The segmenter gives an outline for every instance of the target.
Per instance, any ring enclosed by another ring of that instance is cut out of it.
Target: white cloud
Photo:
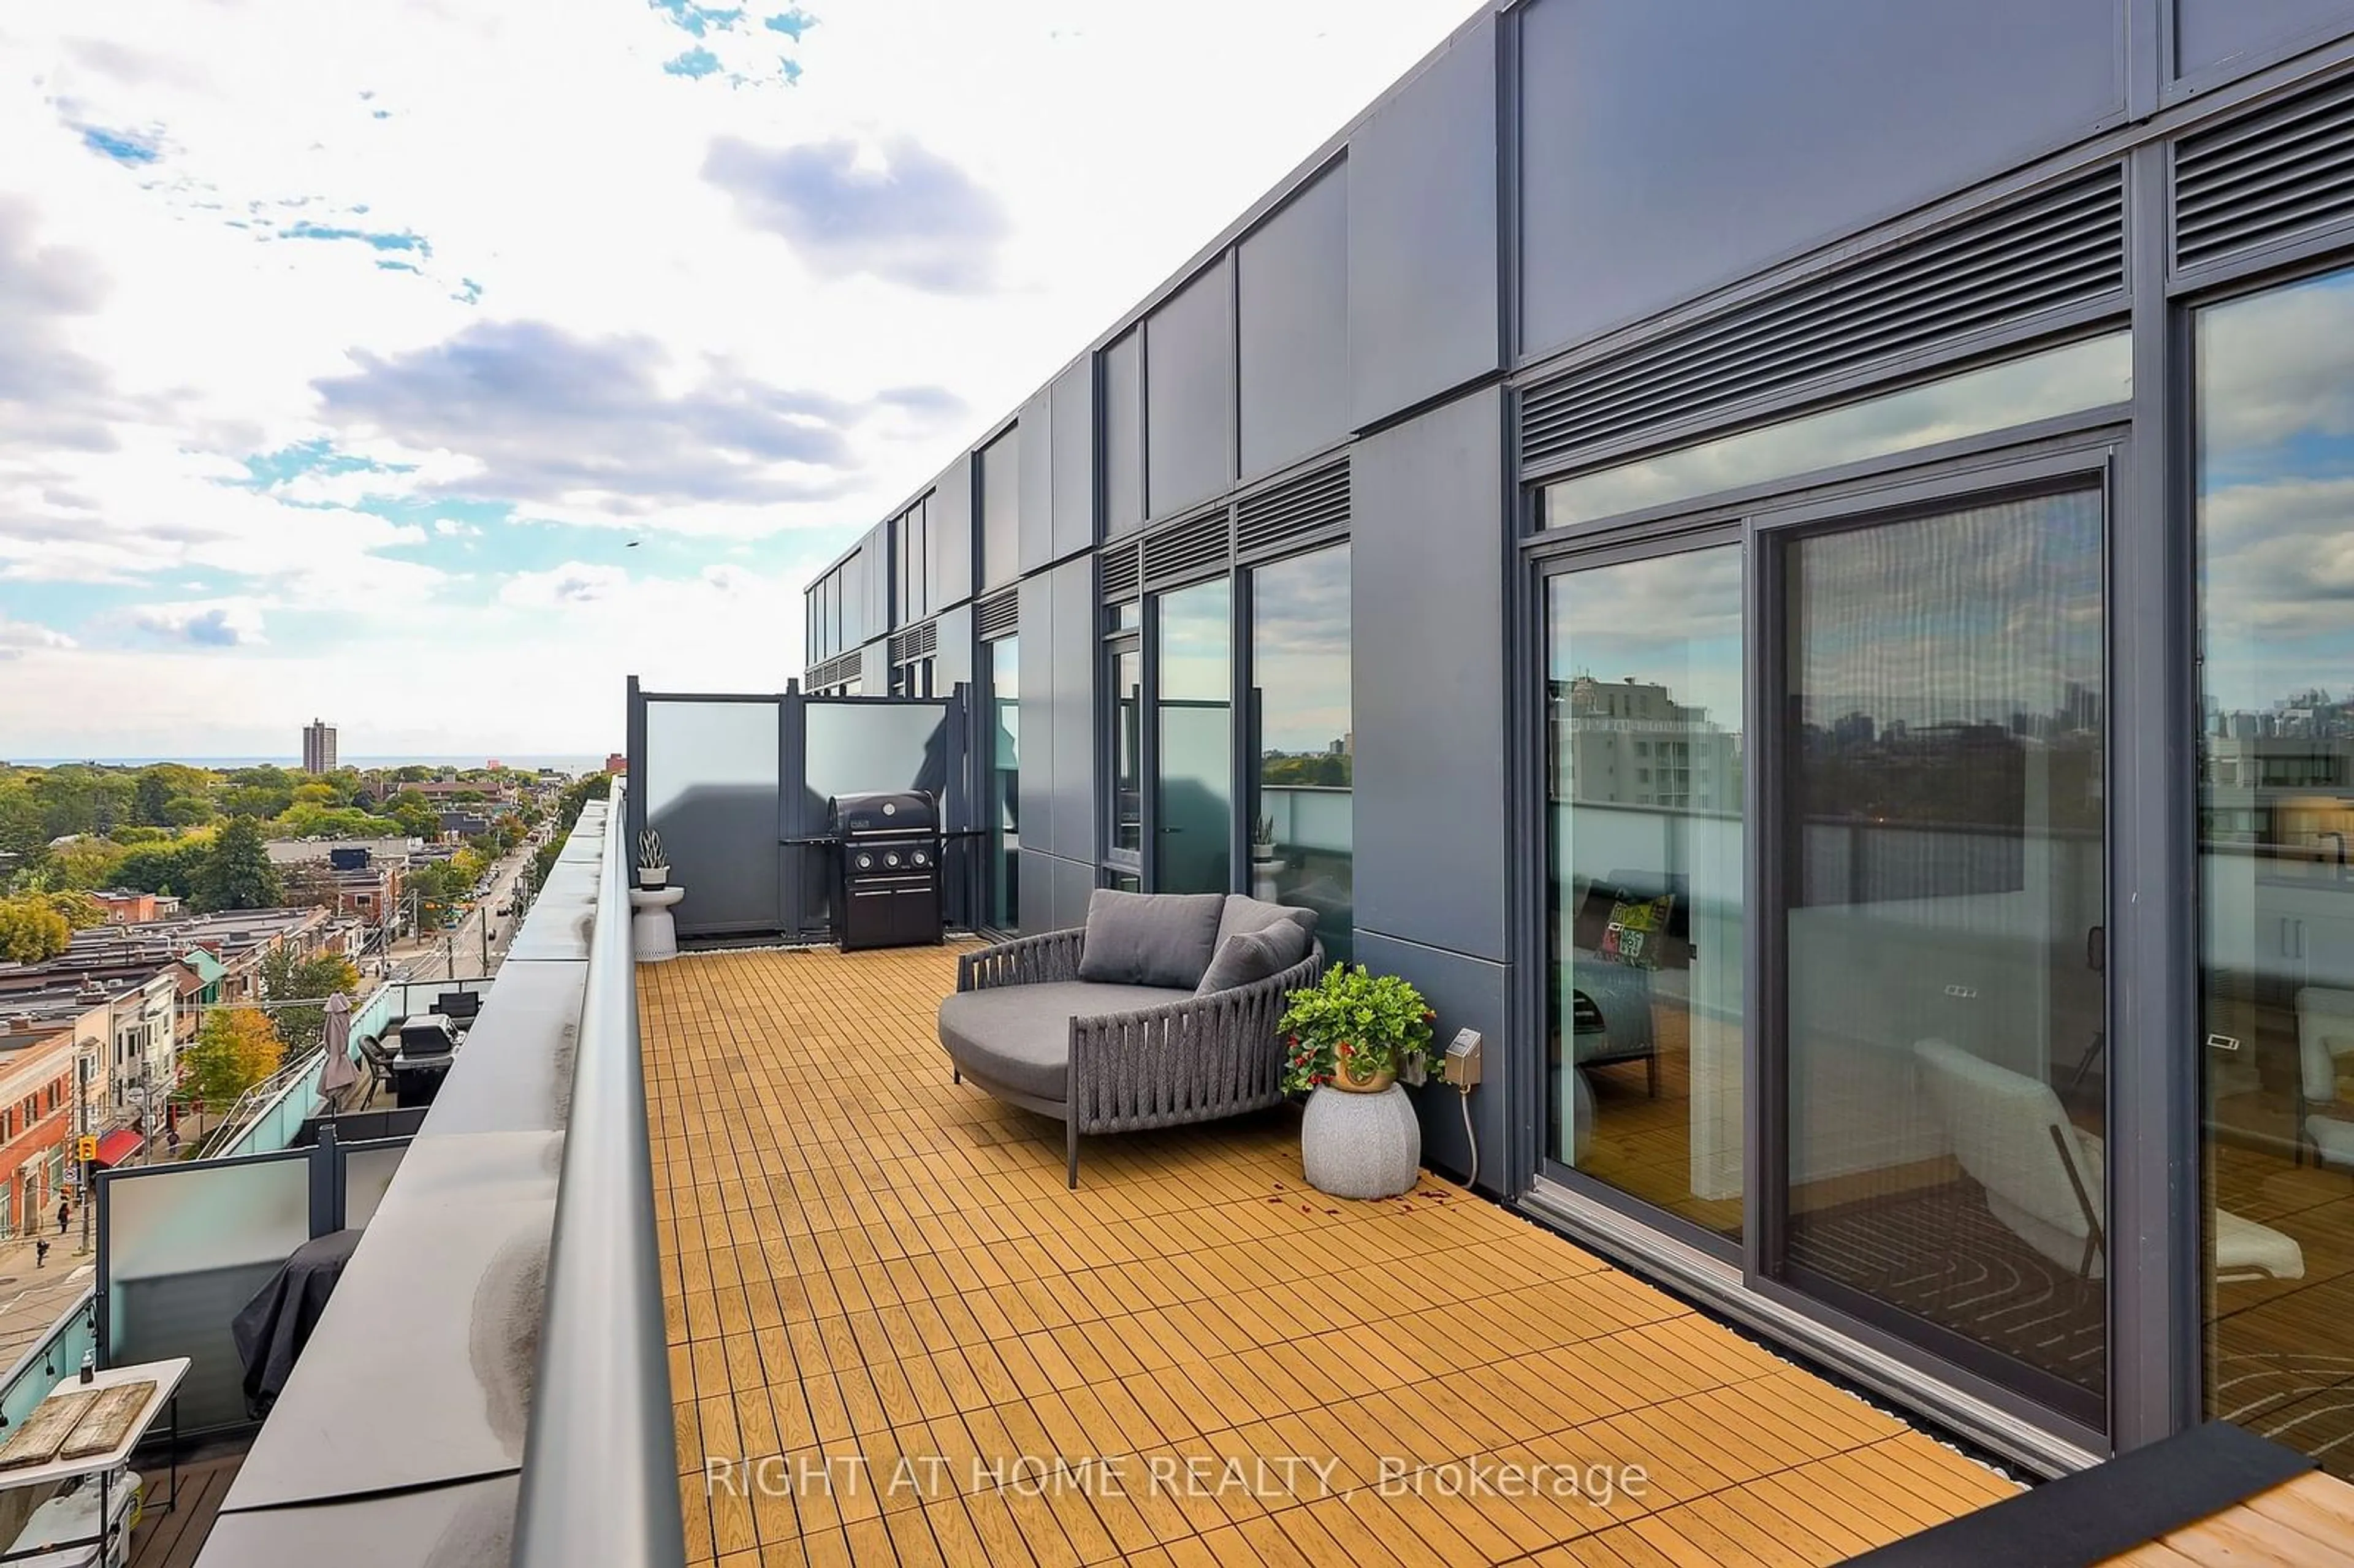
[[[240,751],[362,689],[373,713],[412,705],[418,725],[567,726],[577,741],[612,742],[623,656],[684,685],[775,687],[799,665],[801,578],[1017,401],[1452,26],[1458,6],[1419,0],[1199,0],[1183,12],[1087,0],[864,0],[769,30],[759,6],[742,26],[689,26],[731,5],[563,0],[19,0],[1,10],[0,261],[0,616],[38,624],[60,591],[119,608],[67,619],[81,646],[27,649],[12,669],[44,749]],[[541,545],[513,531],[539,519],[726,545],[797,532],[811,540],[779,578],[701,575],[673,553],[654,580],[546,573]],[[957,198],[910,218],[870,202],[857,245],[820,225],[826,201],[868,201],[883,171]],[[172,628],[130,613],[237,602],[253,618],[216,623],[235,651],[154,645]],[[246,460],[319,440],[367,464],[249,476]],[[472,646],[529,675],[533,702],[485,710]],[[509,396],[500,376],[552,361],[532,345],[566,347],[575,377]],[[496,327],[526,353],[465,361],[451,358]],[[496,580],[487,606],[461,607],[462,566]],[[722,68],[697,79],[662,68],[698,47]],[[10,404],[9,363],[36,367],[38,396]],[[494,503],[456,520],[413,503],[454,498]],[[740,148],[732,184],[705,177],[720,147]],[[973,257],[940,253],[943,228],[967,237]],[[338,612],[332,637],[291,605]]]
[[[226,648],[253,646],[266,641],[262,608],[250,600],[226,599],[207,601],[187,601],[141,606],[131,610],[131,619],[142,630],[169,639],[201,647]]]
[[[48,627],[34,623],[15,621],[0,615],[0,661],[18,659],[28,650],[49,650],[70,649],[78,646],[73,639]]]

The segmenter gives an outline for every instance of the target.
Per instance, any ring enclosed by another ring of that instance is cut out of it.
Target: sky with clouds
[[[314,713],[339,726],[345,754],[598,753],[620,743],[622,678],[675,689],[775,690],[799,671],[805,580],[1449,32],[1469,7],[1454,0],[1193,0],[1184,7],[1094,0],[841,0],[724,5],[672,0],[10,0],[0,21],[0,757],[287,754]]]

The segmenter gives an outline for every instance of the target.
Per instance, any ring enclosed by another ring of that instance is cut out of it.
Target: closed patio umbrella
[[[318,1093],[328,1101],[331,1115],[338,1094],[357,1081],[357,1072],[350,1054],[351,1006],[348,998],[339,992],[331,996],[325,1004],[323,1044],[325,1055],[318,1085]]]

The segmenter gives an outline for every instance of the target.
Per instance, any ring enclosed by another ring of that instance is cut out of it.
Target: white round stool
[[[652,889],[631,889],[629,895],[633,909],[631,930],[634,959],[641,962],[660,962],[678,957],[673,906],[684,897],[684,888],[669,886]]]

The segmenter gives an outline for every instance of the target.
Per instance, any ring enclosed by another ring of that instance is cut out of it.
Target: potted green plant
[[[1310,1184],[1331,1195],[1355,1198],[1386,1197],[1412,1189],[1419,1174],[1420,1128],[1411,1100],[1395,1080],[1402,1070],[1417,1078],[1432,1062],[1435,1012],[1412,983],[1397,976],[1374,976],[1366,967],[1340,964],[1327,970],[1320,984],[1292,993],[1281,1022],[1287,1053],[1285,1088],[1310,1093],[1302,1126],[1303,1172]]]
[[[666,887],[669,869],[659,834],[655,830],[650,828],[642,831],[639,836],[637,877],[640,887],[651,890]]]
[[[1278,874],[1282,863],[1277,847],[1274,821],[1271,815],[1260,815],[1253,822],[1250,853],[1253,896],[1270,902],[1278,900]]]

